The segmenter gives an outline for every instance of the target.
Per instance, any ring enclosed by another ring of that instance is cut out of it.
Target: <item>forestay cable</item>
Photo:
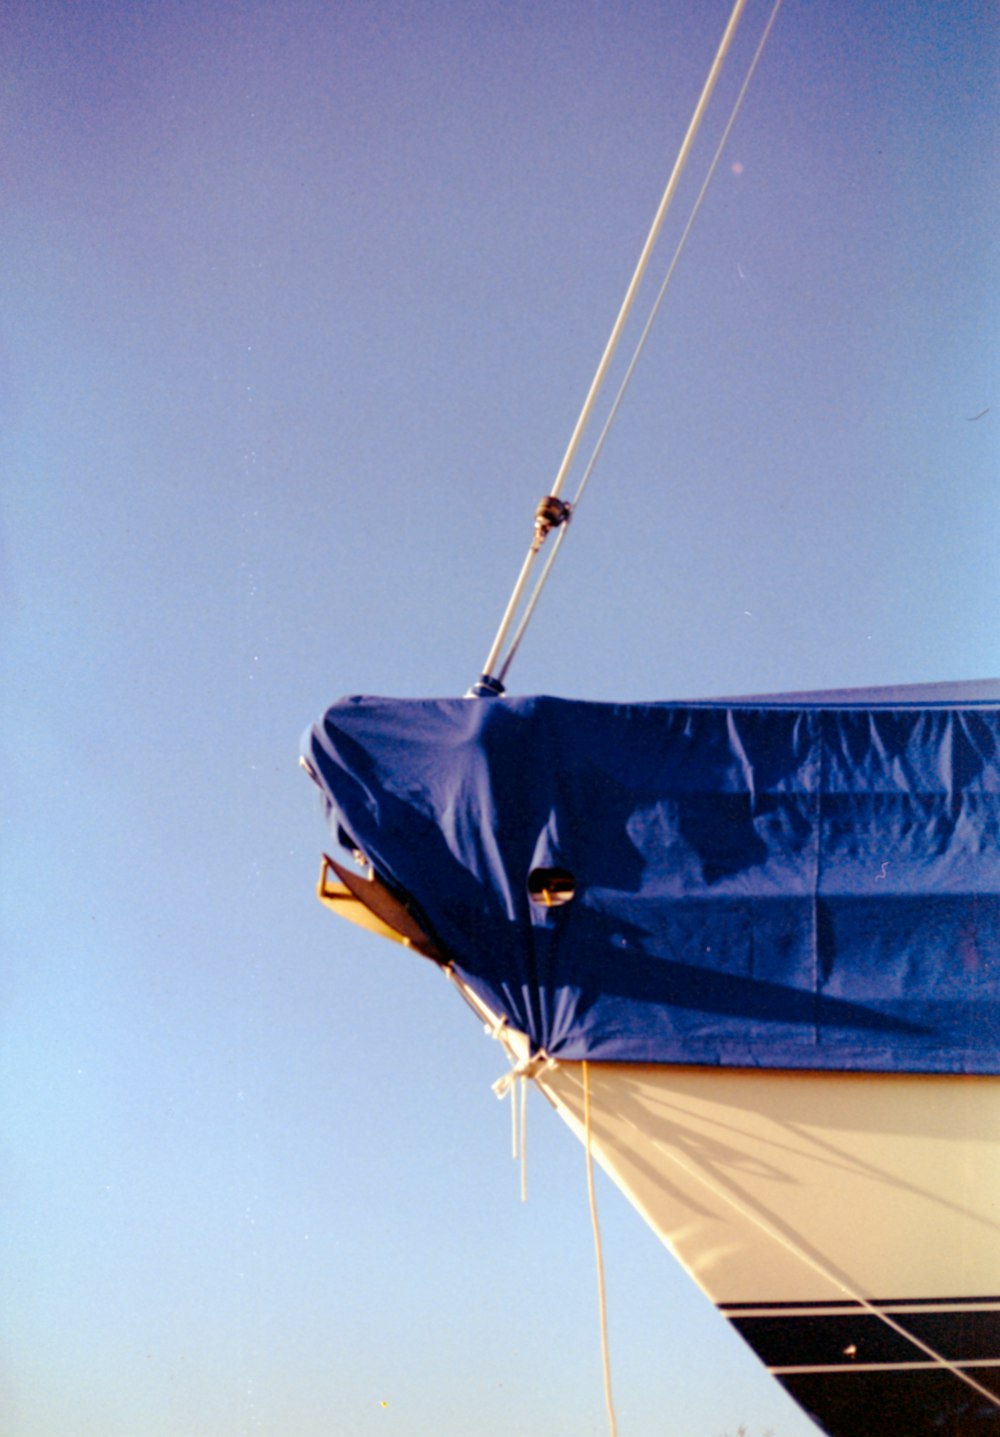
[[[656,298],[570,506],[570,510],[575,513],[602,450],[648,338],[719,163],[783,1],[775,0],[771,13],[755,52],[700,190],[679,240]],[[562,523],[547,560],[531,594],[497,676],[502,686],[523,638],[568,529],[567,523]]]
[[[558,496],[576,453],[584,430],[589,420],[652,253],[739,22],[746,0],[735,0],[735,4],[689,125],[631,281],[550,493],[540,506],[535,518],[535,534],[478,683],[473,687],[472,694],[501,694],[503,688],[494,671],[523,595],[540,547],[551,528],[565,522],[570,509]]]

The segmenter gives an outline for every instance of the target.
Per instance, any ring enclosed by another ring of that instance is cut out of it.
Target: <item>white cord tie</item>
[[[509,1094],[511,1102],[511,1130],[512,1158],[515,1162],[520,1161],[520,1193],[522,1202],[527,1202],[527,1100],[528,1080],[543,1072],[556,1067],[557,1063],[542,1052],[522,1059],[491,1086],[498,1100],[504,1100]]]
[[[540,1073],[556,1067],[556,1062],[543,1052],[528,1057],[515,1064],[492,1085],[492,1089],[499,1100],[503,1100],[513,1088],[517,1079],[533,1079]]]

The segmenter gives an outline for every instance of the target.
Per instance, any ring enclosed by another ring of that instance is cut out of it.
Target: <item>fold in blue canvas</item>
[[[366,855],[383,881],[409,899],[428,933],[472,989],[549,1056],[566,1059],[888,1071],[999,1072],[1000,1064],[1000,684],[684,704],[609,705],[548,698],[419,701],[355,698],[336,704],[304,738],[304,756],[324,791],[330,823]],[[531,894],[554,872],[573,897],[550,907]]]

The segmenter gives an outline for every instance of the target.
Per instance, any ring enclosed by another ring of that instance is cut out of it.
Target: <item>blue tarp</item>
[[[1000,1072],[1000,683],[960,687],[695,703],[608,705],[543,697],[428,701],[354,698],[335,705],[304,739],[304,755],[324,791],[330,823],[366,855],[383,881],[408,897],[423,925],[471,988],[550,1056],[568,1059],[868,1070]],[[550,908],[529,896],[529,874],[564,869],[576,882],[573,900]]]

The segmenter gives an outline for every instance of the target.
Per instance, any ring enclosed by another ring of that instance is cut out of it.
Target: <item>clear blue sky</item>
[[[10,0],[0,55],[4,254],[0,316],[4,765],[0,1425],[9,1437],[584,1437],[606,1431],[582,1154],[540,1102],[530,1115],[530,1203],[520,1206],[506,1114],[489,1091],[502,1057],[431,966],[339,925],[310,896],[324,835],[312,788],[295,767],[299,732],[341,694],[457,695],[475,678],[586,391],[729,11],[726,0],[463,1]],[[516,691],[629,700],[977,677],[999,673],[998,18],[988,1],[788,0],[631,391],[512,678]],[[601,1188],[614,1371],[622,1437],[718,1437],[739,1424],[792,1437],[812,1432],[607,1183]],[[658,280],[767,13],[753,0],[654,270]]]

